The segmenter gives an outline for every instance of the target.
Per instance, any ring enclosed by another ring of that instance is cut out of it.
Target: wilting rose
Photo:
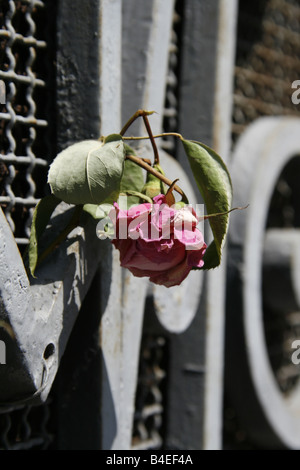
[[[120,252],[120,260],[121,266],[129,269],[137,277],[149,277],[151,282],[168,287],[179,285],[187,276],[192,268],[199,268],[204,265],[203,256],[207,246],[200,231],[196,226],[198,221],[195,211],[189,205],[178,209],[169,206],[164,195],[159,195],[153,198],[154,204],[146,203],[131,207],[129,210],[121,210],[116,202],[109,215],[114,224],[115,230],[115,237],[112,242]]]

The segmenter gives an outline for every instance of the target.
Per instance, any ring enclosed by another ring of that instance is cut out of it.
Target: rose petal
[[[150,281],[156,284],[165,286],[166,287],[171,287],[182,284],[181,283],[188,275],[191,270],[191,267],[187,265],[186,260],[183,261],[183,262],[172,269],[166,272],[159,274],[155,274],[150,277]]]
[[[170,232],[169,228],[171,227],[174,216],[176,211],[168,205],[165,201],[165,195],[160,195],[153,198],[155,203],[152,210],[151,217],[151,225],[155,227],[159,232],[165,227],[167,228],[167,232]]]
[[[144,203],[139,205],[130,207],[128,211],[127,212],[127,217],[134,219],[135,218],[143,214],[150,213],[151,213],[152,209],[152,204],[148,203]]]
[[[158,205],[165,203],[166,203],[166,196],[162,194],[160,194],[154,197],[153,198],[154,203]]]
[[[187,276],[193,267],[199,268],[203,266],[203,256],[207,247],[204,241],[202,233],[196,226],[197,219],[194,211],[187,207],[175,210],[167,205],[165,195],[159,195],[154,198],[154,205],[147,203],[132,207],[127,211],[121,210],[116,202],[114,206],[114,212],[110,213],[116,226],[116,234],[120,237],[112,241],[120,253],[120,265],[127,268],[137,277],[149,277],[151,282],[168,287],[179,285]]]
[[[174,237],[178,240],[183,244],[185,245],[186,249],[194,250],[198,250],[201,249],[204,243],[204,240],[202,232],[198,229],[196,228],[195,230],[191,231],[186,231],[188,230],[182,231],[183,230],[174,229]]]
[[[171,269],[178,264],[186,257],[186,253],[184,247],[180,244],[174,249],[167,251],[157,251],[155,243],[148,244],[142,240],[138,240],[136,243],[136,251],[134,254],[126,264],[127,265],[121,264],[125,267],[132,268],[136,268],[144,270],[150,270],[154,272],[167,270]]]
[[[208,246],[204,243],[201,249],[197,250],[192,250],[187,252],[187,262],[188,266],[192,267],[196,267],[200,268],[203,267],[204,264],[203,257],[205,253],[207,247]]]

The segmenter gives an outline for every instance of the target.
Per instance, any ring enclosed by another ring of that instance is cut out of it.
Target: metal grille
[[[162,387],[166,373],[164,363],[166,356],[166,341],[164,337],[159,336],[147,335],[143,338],[138,380],[133,430],[132,449],[158,449],[162,448],[163,442],[163,432],[164,398]]]
[[[179,99],[179,93],[178,89],[180,72],[180,57],[181,43],[184,2],[177,0],[175,3],[173,17],[173,25],[171,33],[171,39],[169,51],[169,64],[166,85],[166,91],[164,112],[163,121],[163,132],[179,132],[178,125]],[[164,138],[161,145],[163,149],[171,155],[176,158],[176,154],[178,141],[175,137],[170,136]]]
[[[52,435],[47,431],[47,426],[50,415],[48,405],[37,407],[22,407],[15,409],[8,413],[0,414],[0,450],[43,450],[48,449],[52,441]]]
[[[163,120],[163,132],[178,132],[178,92],[180,52],[180,44],[182,20],[182,16],[183,2],[176,1],[173,16],[173,26],[171,34],[171,41],[169,51],[169,63],[166,84],[166,89],[165,104]],[[176,146],[178,139],[171,136],[163,139],[162,142],[162,148],[175,158],[176,156]]]
[[[0,73],[0,79],[5,82],[6,90],[6,104],[1,105],[0,114],[0,203],[17,241],[18,245],[27,245],[30,232],[32,209],[36,204],[40,197],[44,195],[47,169],[51,154],[49,143],[48,121],[49,117],[49,103],[47,82],[51,76],[50,66],[46,37],[50,22],[46,6],[47,1],[35,0],[2,0],[0,14],[0,42],[1,46]]]
[[[25,247],[29,240],[32,211],[38,201],[45,193],[47,169],[52,157],[50,142],[50,132],[53,136],[54,131],[50,121],[51,112],[50,101],[54,102],[53,95],[54,62],[52,56],[55,52],[51,39],[54,35],[52,30],[55,16],[55,1],[27,0],[0,0],[0,79],[5,83],[6,95],[6,103],[0,105],[0,203],[21,250]],[[37,407],[31,406],[0,410],[0,450],[29,450],[47,449],[53,438],[46,429],[49,418],[49,404]]]

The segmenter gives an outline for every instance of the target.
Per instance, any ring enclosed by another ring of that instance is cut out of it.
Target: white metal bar
[[[146,77],[144,92],[143,106],[148,110],[153,110],[157,113],[151,117],[151,126],[153,134],[161,133],[162,128],[162,121],[164,112],[165,96],[165,87],[167,76],[169,51],[172,27],[172,22],[174,11],[174,0],[168,0],[162,1],[158,0],[154,0],[153,5],[152,27],[147,52],[148,58],[147,62]]]
[[[121,32],[122,23],[121,18],[122,0],[101,0],[100,5],[100,22],[99,26],[100,34],[100,40],[99,47],[100,55],[99,59],[100,69],[100,100],[101,122],[101,134],[106,135],[110,133],[115,133],[121,131],[121,45],[122,43]]]
[[[225,324],[224,320],[225,312],[225,279],[226,257],[224,252],[222,256],[222,264],[218,269],[208,273],[208,281],[207,288],[208,292],[207,313],[206,354],[206,368],[207,372],[205,386],[204,408],[205,412],[204,419],[204,439],[203,448],[209,450],[222,449],[223,381],[224,332]],[[238,4],[237,0],[220,0],[219,9],[219,23],[217,55],[216,90],[215,89],[213,147],[222,157],[225,161],[229,161],[230,136],[233,78],[237,13]]]

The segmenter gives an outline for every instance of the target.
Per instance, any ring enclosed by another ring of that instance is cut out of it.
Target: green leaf
[[[227,212],[231,209],[232,197],[232,187],[230,175],[225,164],[219,155],[213,150],[200,142],[184,140],[183,138],[182,142],[190,164],[195,180],[203,198],[208,214]],[[209,218],[209,222],[211,227],[214,239],[208,247],[204,256],[204,264],[203,269],[211,269],[217,267],[221,261],[222,250],[228,228],[229,218],[229,214],[225,214]]]
[[[112,208],[113,203],[117,201],[122,204],[122,209],[127,210],[132,206],[141,202],[141,192],[144,185],[144,176],[142,168],[130,160],[125,160],[124,165],[124,169],[120,185],[120,192],[115,198],[111,197],[105,200],[100,206],[97,204],[84,204],[83,210],[89,214],[95,219],[98,220],[107,216],[107,208],[109,204]],[[125,155],[135,155],[135,151],[128,145],[124,144]],[[117,134],[113,134],[104,139],[106,143],[107,139],[111,140],[122,138]],[[124,197],[126,194],[126,203],[124,206],[124,200],[120,201],[118,197]]]
[[[122,140],[122,136],[119,134],[111,134],[105,137],[104,138],[104,142],[105,144],[110,142],[114,142],[117,141]]]
[[[38,241],[43,233],[48,223],[53,212],[58,204],[63,201],[52,194],[41,199],[35,208],[32,221],[28,250],[29,268],[33,278],[36,267],[38,259]]]
[[[91,204],[85,204],[83,207],[83,211],[87,213],[92,216],[95,220],[99,220],[108,216],[109,213],[113,206],[109,203],[104,203],[99,205]]]
[[[99,204],[109,199],[117,199],[119,193],[121,180],[123,174],[125,153],[124,146],[121,135],[119,141],[115,135],[116,140],[105,143],[95,140],[87,140],[72,145],[58,154],[50,167],[48,175],[48,182],[54,195],[61,199],[67,203],[78,205],[91,204]]]
[[[144,194],[140,192],[134,191],[127,191],[126,194],[129,194],[131,196],[136,196],[138,198],[139,202],[140,200],[145,201],[151,204],[152,204],[153,200]]]
[[[120,193],[127,193],[134,192],[141,193],[144,185],[144,176],[142,168],[135,163],[130,160],[125,160],[124,170],[123,175],[121,181],[120,189]],[[127,208],[140,203],[140,198],[136,195],[132,195],[127,198]],[[129,146],[125,143],[125,151],[126,155],[130,154],[132,155],[136,155],[134,150]]]

